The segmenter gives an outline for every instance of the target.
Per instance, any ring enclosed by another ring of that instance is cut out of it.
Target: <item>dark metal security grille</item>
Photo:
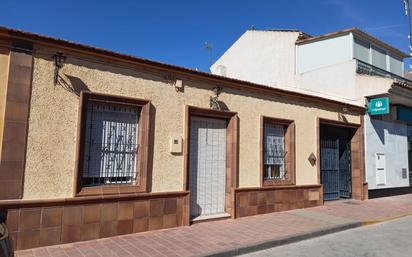
[[[137,142],[137,132],[139,111],[139,107],[129,106],[119,106],[96,102],[89,102],[87,108],[87,113],[85,143],[84,159],[83,182],[83,186],[92,186],[106,184],[135,184],[137,175],[136,172],[136,159],[138,147]]]
[[[350,198],[351,196],[352,179],[351,178],[351,152],[350,143],[345,140],[343,141],[339,141],[341,145],[340,146],[339,168],[339,180],[340,186],[339,184],[340,196],[342,198]]]
[[[411,127],[408,127],[408,160],[409,178],[409,186],[412,187],[412,131]]]
[[[339,139],[331,140],[322,139],[320,143],[321,151],[321,177],[324,193],[324,200],[334,200],[342,198],[351,198],[351,173],[350,144],[345,140],[340,141]]]
[[[323,186],[324,194],[324,200],[332,200],[339,199],[339,145],[338,140],[321,140],[320,144],[321,148],[321,177]]]

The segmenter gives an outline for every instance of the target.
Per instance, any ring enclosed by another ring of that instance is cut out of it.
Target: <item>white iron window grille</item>
[[[107,184],[135,184],[137,176],[136,167],[136,160],[138,148],[137,139],[138,121],[140,110],[137,106],[114,105],[90,101],[87,105],[87,110],[84,152],[84,164],[82,180],[83,186],[95,186]]]
[[[285,178],[285,166],[284,162],[285,150],[285,129],[283,125],[281,125],[270,123],[265,123],[264,126],[264,180],[270,180],[277,179],[277,180]]]

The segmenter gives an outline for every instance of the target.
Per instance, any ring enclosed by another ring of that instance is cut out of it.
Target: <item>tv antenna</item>
[[[412,59],[412,25],[411,10],[410,1],[408,0],[403,0],[404,6],[404,15],[408,17],[409,33],[408,37],[409,41],[409,47],[408,45],[409,51],[409,58]],[[412,64],[409,64],[409,68],[412,69]]]
[[[213,45],[209,42],[205,42],[204,45],[204,49],[209,52],[209,60],[210,64],[212,63],[212,59]]]

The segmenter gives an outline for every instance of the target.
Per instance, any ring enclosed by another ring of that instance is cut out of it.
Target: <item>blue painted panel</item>
[[[397,119],[403,121],[410,123],[412,123],[412,108],[407,107],[403,106],[397,106]]]

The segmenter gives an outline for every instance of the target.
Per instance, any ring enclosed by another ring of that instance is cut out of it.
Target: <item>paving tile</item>
[[[180,227],[162,230],[156,230],[82,242],[45,247],[16,252],[16,257],[35,257],[40,255],[53,257],[72,256],[104,257],[108,256],[137,256],[145,257],[184,256],[203,255],[221,249],[236,247],[300,234],[310,233],[315,230],[333,227],[339,224],[356,221],[366,221],[387,218],[412,213],[412,194],[400,196],[376,199],[365,201],[347,200],[328,202],[323,206],[297,210],[259,215],[241,218],[234,220],[224,220],[197,224],[187,227]],[[134,218],[134,220],[129,219],[120,224],[110,221],[117,213],[117,206],[115,212],[101,219],[108,221],[103,232],[106,236],[110,236],[113,231],[118,232],[123,230],[144,231],[156,228],[160,222],[171,222],[174,218],[173,214],[167,219],[163,220],[158,215],[175,211],[174,202],[152,202],[150,206],[141,204],[134,205],[134,213],[132,217],[131,206],[119,206],[119,218]],[[27,227],[34,227],[34,223],[25,222]],[[66,218],[68,224],[76,223]],[[162,208],[161,212],[157,213],[157,207]],[[90,221],[95,221],[96,217],[90,217]],[[258,196],[255,203],[259,201]],[[256,200],[252,198],[252,203]]]

